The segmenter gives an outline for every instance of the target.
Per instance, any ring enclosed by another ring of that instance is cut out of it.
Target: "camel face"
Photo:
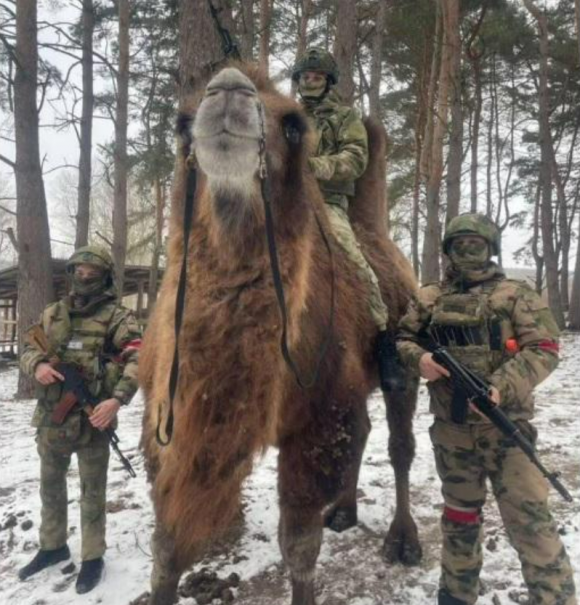
[[[193,124],[193,137],[197,159],[202,170],[207,175],[210,187],[215,192],[226,191],[247,197],[254,191],[256,174],[259,166],[259,143],[263,134],[259,106],[260,102],[255,84],[237,68],[226,68],[219,72],[209,83]]]

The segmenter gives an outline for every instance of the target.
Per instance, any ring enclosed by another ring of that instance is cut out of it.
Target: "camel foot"
[[[422,550],[418,535],[417,527],[411,517],[408,521],[402,522],[394,520],[383,543],[382,554],[388,564],[393,564],[399,562],[405,565],[411,566],[418,565],[422,558]]]
[[[356,506],[352,507],[343,507],[339,506],[332,511],[325,519],[325,526],[335,532],[340,533],[348,529],[357,525],[358,518],[357,515],[357,510]]]
[[[179,578],[173,582],[173,580],[161,583],[155,587],[153,587],[149,599],[148,605],[172,605],[177,602],[177,589]]]
[[[291,605],[316,605],[314,594],[314,584],[313,580],[305,581],[304,582],[292,579],[292,598]]]

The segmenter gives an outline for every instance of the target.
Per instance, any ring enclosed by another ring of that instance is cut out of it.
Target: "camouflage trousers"
[[[349,258],[356,266],[359,277],[367,284],[369,291],[369,307],[372,318],[379,330],[385,330],[388,320],[388,309],[383,301],[377,277],[374,271],[363,255],[360,244],[357,240],[349,220],[347,212],[340,206],[335,203],[325,204],[334,235],[338,242]]]
[[[548,483],[524,453],[489,423],[458,425],[436,419],[430,430],[438,473],[441,480],[445,508],[442,519],[443,546],[440,588],[456,598],[470,605],[477,601],[479,589],[479,576],[482,564],[482,524],[481,511],[486,498],[486,479],[489,478],[509,541],[519,555],[523,577],[529,591],[530,605],[577,605],[571,565],[548,507]],[[522,431],[535,441],[536,431],[529,422],[520,420]]]
[[[77,455],[81,487],[80,507],[81,511],[82,549],[81,555],[83,561],[102,557],[106,549],[105,536],[106,514],[106,489],[109,454],[109,446],[105,435],[89,426],[84,426],[80,434],[72,435],[57,428],[38,428],[37,445],[41,466],[40,493],[42,506],[39,536],[41,549],[48,550],[59,548],[67,542],[68,516],[67,474],[73,452]]]

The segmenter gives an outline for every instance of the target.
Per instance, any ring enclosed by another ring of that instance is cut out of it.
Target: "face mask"
[[[72,279],[73,289],[73,294],[81,296],[92,296],[100,293],[105,290],[105,275],[100,275],[82,278],[73,273]]]
[[[489,263],[490,256],[488,243],[484,240],[475,240],[459,237],[451,241],[449,257],[454,268],[459,271],[465,271],[482,270],[486,269]]]
[[[312,99],[317,99],[321,98],[324,94],[326,90],[327,86],[326,79],[319,82],[305,81],[300,77],[298,89],[301,96],[305,98]]]

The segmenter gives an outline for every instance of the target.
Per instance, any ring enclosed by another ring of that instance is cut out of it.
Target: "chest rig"
[[[428,330],[432,339],[445,348],[457,359],[485,381],[501,365],[503,353],[502,321],[492,307],[490,298],[499,282],[495,279],[466,291],[462,292],[451,286],[443,288],[441,295],[435,301]],[[454,388],[452,396],[451,408],[452,420],[459,423],[466,422],[468,411],[465,394]]]
[[[70,313],[66,304],[62,301],[51,307],[43,318],[43,328],[52,348],[61,361],[74,364],[80,369],[92,394],[107,396],[109,365],[115,365],[107,353],[108,339],[110,328],[117,306],[115,302],[105,303],[93,313],[88,316]],[[46,408],[50,408],[60,400],[62,388],[59,382],[48,387],[42,387],[39,397],[40,401]]]
[[[495,370],[501,359],[503,346],[501,318],[496,314],[489,299],[499,282],[495,279],[490,281],[464,292],[452,287],[444,288],[434,304],[428,329],[431,337],[440,345],[445,347],[463,363],[484,379]]]

